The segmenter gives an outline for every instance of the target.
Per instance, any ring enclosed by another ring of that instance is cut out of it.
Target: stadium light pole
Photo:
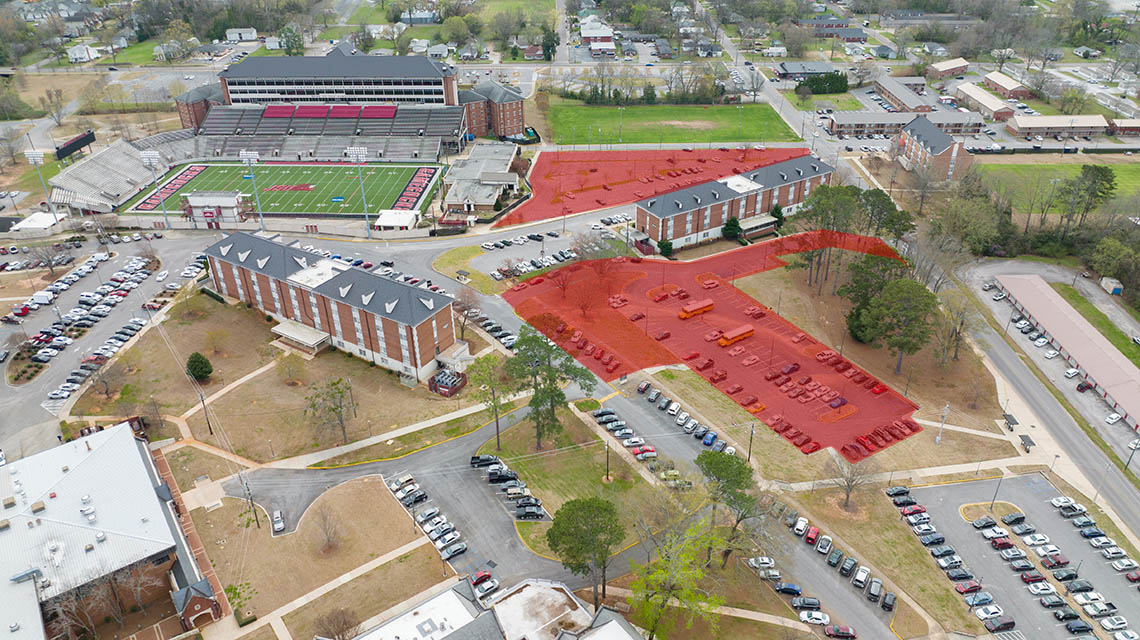
[[[371,239],[370,226],[368,215],[368,210],[362,174],[362,166],[367,161],[368,155],[368,151],[366,147],[360,146],[355,146],[346,148],[346,153],[352,162],[357,163],[358,173],[358,179],[364,210],[364,215],[366,226],[366,234],[368,239]]]
[[[157,151],[151,150],[141,151],[140,156],[146,166],[151,169],[153,183],[155,188],[156,194],[160,201],[160,205],[164,220],[164,224],[167,229],[170,229],[170,225],[167,211],[165,207],[165,200],[158,191],[157,177],[155,167],[161,163],[161,156]]]
[[[260,230],[264,233],[265,229],[262,213],[262,210],[254,172],[252,168],[253,164],[259,161],[259,153],[255,151],[243,151],[239,151],[239,159],[245,163],[252,183],[258,213]]]
[[[36,168],[37,174],[43,187],[50,211],[53,217],[53,226],[58,223],[58,216],[45,182],[43,178],[40,168],[44,163],[44,153],[41,151],[25,151],[25,156],[29,163]]]

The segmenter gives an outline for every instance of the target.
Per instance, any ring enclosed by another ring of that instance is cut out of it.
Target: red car
[[[478,585],[490,579],[492,574],[488,571],[484,570],[475,573],[471,578],[471,585]]]
[[[29,307],[25,305],[21,305],[21,306],[13,308],[12,313],[16,316],[22,317],[27,315],[30,311]]]
[[[636,456],[642,453],[655,452],[655,448],[650,445],[644,445],[646,446],[635,447],[631,449],[631,453]]]
[[[743,389],[742,385],[738,384],[739,383],[735,383],[724,389],[724,393],[731,395],[738,393]]]
[[[788,375],[792,374],[796,372],[800,369],[800,363],[792,363],[785,366],[781,371],[784,375]]]
[[[667,299],[670,295],[666,292],[662,292],[653,297],[653,302],[660,302]]]
[[[824,632],[827,637],[840,638],[857,638],[856,632],[854,628],[848,626],[834,625],[830,625],[824,628]]]
[[[1012,543],[1008,537],[999,537],[991,540],[991,547],[996,550],[1003,550],[1012,547]]]
[[[1054,554],[1044,557],[1041,561],[1043,566],[1048,569],[1054,569],[1066,566],[1071,563],[1070,562],[1067,557],[1059,553]]]
[[[727,352],[729,356],[734,357],[739,355],[745,352],[745,346],[736,346],[731,349]]]
[[[140,306],[144,309],[153,310],[157,310],[161,309],[161,305],[157,303],[153,302],[147,302]]]
[[[612,353],[607,353],[604,357],[600,358],[603,365],[608,365],[613,361],[614,357]]]
[[[974,580],[958,583],[955,587],[955,589],[958,593],[963,595],[976,592],[981,590],[981,584]]]
[[[1044,581],[1044,577],[1038,570],[1033,570],[1031,571],[1024,572],[1019,576],[1024,583],[1030,584]]]
[[[707,280],[701,283],[702,288],[707,289],[713,289],[719,286],[719,282],[715,280]]]
[[[780,373],[775,370],[769,370],[764,376],[765,381],[771,381],[776,379],[776,378],[780,377]]]
[[[723,380],[727,378],[727,372],[723,369],[717,369],[709,378],[710,382],[716,383]]]
[[[670,337],[671,333],[666,330],[660,330],[653,335],[654,339],[661,341],[666,339]]]
[[[906,516],[914,515],[926,512],[926,508],[921,505],[909,505],[911,506],[903,507],[900,511],[901,515]]]
[[[596,360],[600,360],[604,356],[606,352],[604,348],[599,348],[594,352],[593,357]]]
[[[694,359],[700,356],[700,351],[692,350],[688,352],[683,356],[682,355],[682,360],[689,361]]]
[[[886,392],[889,388],[886,384],[878,383],[871,388],[871,392],[876,395],[879,395]]]
[[[753,395],[747,395],[737,401],[743,406],[748,406],[753,404],[758,401],[757,397]]]
[[[809,527],[804,539],[806,543],[811,544],[815,544],[817,540],[820,533],[818,527]]]
[[[1132,571],[1125,574],[1126,579],[1130,582],[1137,583],[1135,582],[1140,582],[1140,571]]]
[[[596,348],[593,343],[589,343],[584,350],[583,353],[584,356],[591,356],[594,352]]]

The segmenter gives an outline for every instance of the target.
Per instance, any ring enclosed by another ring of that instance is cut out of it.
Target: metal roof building
[[[1133,430],[1140,424],[1140,370],[1111,343],[1039,275],[1001,275],[996,278],[1002,291],[1006,292],[1014,306],[1043,331],[1053,347],[1075,368],[1079,369],[1084,377]]]

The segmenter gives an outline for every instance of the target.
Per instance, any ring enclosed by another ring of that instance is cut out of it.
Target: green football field
[[[179,167],[160,180],[160,190],[165,192],[164,205],[169,212],[181,208],[181,195],[196,191],[239,191],[250,196],[249,205],[257,205],[253,194],[255,182],[262,210],[267,213],[333,214],[360,215],[365,212],[356,165],[319,164],[258,164],[253,166],[253,179],[245,178],[250,174],[243,164],[192,164]],[[434,172],[429,186],[414,207],[421,210],[430,200],[430,194],[442,177],[443,167],[432,165],[400,165],[372,164],[361,168],[368,213],[393,208],[417,172],[423,171]],[[126,207],[133,212],[153,213],[161,210],[152,188]],[[420,192],[408,192],[412,198]]]

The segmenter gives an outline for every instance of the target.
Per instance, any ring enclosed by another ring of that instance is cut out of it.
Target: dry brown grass
[[[354,613],[357,618],[362,621],[372,617],[410,598],[454,574],[450,566],[442,560],[432,545],[428,544],[420,547],[364,574],[340,586],[282,617],[293,638],[312,638],[318,633],[317,622],[319,618],[334,609],[344,608]]]
[[[55,280],[46,269],[4,273],[0,275],[0,298],[26,298],[36,291],[41,289]],[[11,259],[5,256],[0,261],[4,262]],[[62,275],[62,270],[56,273]]]
[[[39,105],[39,98],[44,96],[47,89],[60,89],[65,103],[75,99],[79,97],[84,88],[104,75],[100,73],[32,73],[23,75],[22,79],[13,83],[21,99],[38,109]]]
[[[916,610],[904,601],[898,600],[893,618],[890,624],[891,629],[901,638],[906,639],[927,636],[929,629],[927,623]]]
[[[246,467],[229,460],[191,446],[185,446],[166,456],[175,480],[180,490],[184,492],[194,488],[196,479],[205,476],[212,480],[219,480],[238,472]]]
[[[940,420],[942,408],[948,402],[952,405],[946,423],[971,428],[999,432],[993,420],[1001,414],[994,381],[978,356],[966,344],[961,347],[959,361],[950,363],[944,368],[938,364],[933,346],[928,346],[914,356],[904,357],[902,374],[894,374],[895,358],[887,349],[859,343],[847,336],[845,314],[851,305],[847,301],[831,294],[833,282],[824,282],[824,292],[819,296],[806,285],[807,271],[784,268],[769,271],[737,280],[734,284],[758,300],[775,308],[778,301],[781,315],[824,343],[836,347],[842,346],[845,357],[916,402],[920,406],[915,416],[934,421]],[[838,273],[846,279],[846,267],[842,266]],[[852,254],[845,254],[845,263],[851,262]],[[833,278],[836,273],[833,262]]]
[[[267,624],[254,631],[244,635],[239,636],[237,640],[280,640],[270,625]]]
[[[205,394],[211,394],[269,361],[275,351],[267,344],[271,340],[270,327],[263,315],[239,305],[225,305],[200,294],[191,294],[190,299],[184,298],[172,309],[162,326],[174,350],[173,355],[157,328],[151,328],[127,353],[121,352],[109,369],[120,384],[112,385],[110,398],[102,394],[102,384],[91,385],[72,410],[72,415],[133,415],[140,405],[154,399],[163,414],[179,415],[200,401],[184,372],[186,357],[198,350],[210,360],[215,373],[203,385]],[[205,346],[205,333],[223,326],[228,333],[222,352],[214,353]]]
[[[1012,503],[1005,501],[995,501],[991,511],[989,503],[979,503],[963,505],[959,511],[960,515],[966,520],[971,522],[986,515],[998,519],[1011,513],[1020,512],[1024,510]]]
[[[720,253],[726,251],[741,248],[740,244],[734,240],[719,239],[715,241],[698,245],[690,248],[684,248],[675,253],[676,258],[680,260],[691,260]]]
[[[351,382],[354,399],[358,406],[355,416],[348,420],[347,431],[350,442],[448,413],[470,405],[466,391],[450,399],[429,392],[423,384],[413,389],[406,388],[395,374],[342,351],[322,353],[304,365],[305,384],[288,386],[272,371],[266,372],[212,403],[210,415],[222,423],[235,453],[259,461],[290,457],[343,444],[339,429],[317,429],[305,415],[306,397],[312,393],[311,384],[329,379],[343,378]],[[216,436],[209,434],[204,416],[199,411],[187,421],[196,438],[220,447]]]
[[[244,610],[263,615],[366,562],[411,541],[417,536],[403,508],[396,502],[379,477],[369,477],[352,481],[334,488],[317,499],[302,518],[297,532],[273,539],[264,512],[258,512],[262,528],[256,528],[243,501],[226,497],[221,508],[209,512],[196,508],[191,515],[222,585],[249,583],[252,594]],[[341,527],[340,542],[334,550],[322,553],[323,540],[313,512],[326,504]]]

